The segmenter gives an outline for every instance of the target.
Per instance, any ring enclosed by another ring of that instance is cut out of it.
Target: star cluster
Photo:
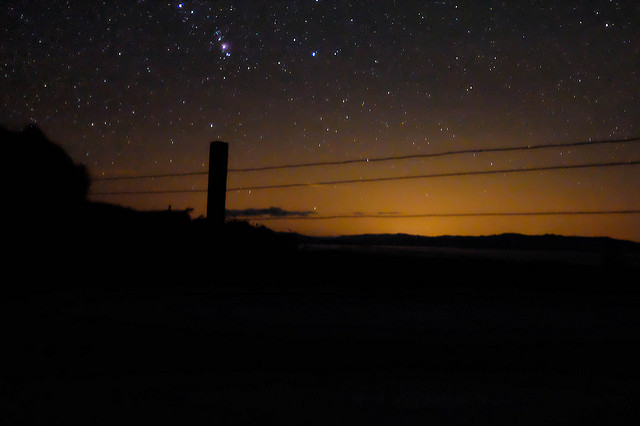
[[[223,139],[231,144],[230,166],[237,167],[409,154],[456,149],[633,137],[640,133],[640,5],[627,1],[387,1],[381,2],[306,0],[291,2],[247,1],[213,1],[47,2],[37,0],[7,4],[1,14],[0,69],[0,117],[4,125],[19,127],[34,121],[96,175],[206,170],[208,142]],[[362,199],[365,204],[351,209],[406,210],[410,207],[378,205],[368,194],[349,193],[350,199]],[[242,199],[230,193],[230,203],[257,208],[267,207],[268,199]],[[609,157],[639,153],[637,148],[629,147],[622,152],[597,153]],[[293,210],[319,208],[316,199],[306,206],[288,205]],[[271,203],[287,204],[286,194]]]

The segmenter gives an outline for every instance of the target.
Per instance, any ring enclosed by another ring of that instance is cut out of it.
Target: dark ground
[[[40,246],[36,254],[26,243],[7,263],[17,275],[5,274],[2,313],[4,357],[0,393],[2,424],[175,425],[456,424],[637,424],[640,417],[640,291],[636,288],[638,267],[627,262],[595,262],[588,265],[562,262],[516,261],[475,256],[459,257],[448,254],[412,255],[406,252],[342,249],[297,251],[286,243],[236,241],[211,247],[176,246],[160,239],[141,246],[131,235],[109,235],[109,250],[80,246],[71,251]]]

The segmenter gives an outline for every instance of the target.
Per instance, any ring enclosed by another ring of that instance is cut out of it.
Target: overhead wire
[[[278,189],[300,187],[322,186],[363,183],[406,180],[436,178],[499,174],[504,174],[528,172],[583,168],[608,167],[625,166],[636,165],[640,164],[640,160],[635,161],[617,162],[569,165],[547,166],[524,168],[503,169],[475,171],[423,174],[385,177],[367,178],[321,181],[306,183],[272,184],[274,185],[251,186],[228,188],[226,192],[236,191],[255,190]]]
[[[423,218],[444,218],[467,217],[499,217],[520,216],[585,215],[615,215],[640,214],[640,209],[630,209],[628,210],[578,211],[551,211],[529,212],[487,212],[465,213],[429,213],[407,214],[344,214],[317,216],[312,214],[306,215],[259,216],[253,218],[261,220],[324,220],[347,219],[400,219]],[[254,217],[252,216],[236,215],[233,217]]]
[[[382,162],[415,159],[421,159],[434,158],[444,156],[503,152],[560,148],[608,144],[615,144],[640,142],[640,136],[636,137],[602,140],[592,140],[554,144],[550,143],[546,144],[519,146],[513,146],[490,148],[482,148],[446,151],[433,153],[411,154],[404,155],[354,159],[320,162],[289,164],[247,168],[229,168],[227,173],[237,173],[261,171],[294,168],[346,165],[350,164]],[[152,174],[133,175],[115,176],[100,176],[92,178],[93,181],[106,181],[163,178],[176,177],[184,177],[202,175],[207,175],[209,171],[193,171],[195,172]]]
[[[434,153],[410,154],[395,156],[390,156],[319,162],[314,162],[245,168],[229,169],[228,172],[249,172],[293,168],[342,165],[362,163],[368,163],[392,161],[415,159],[423,159],[454,155],[492,153],[503,152],[546,149],[574,147],[591,145],[614,144],[640,142],[640,137],[634,137],[630,138],[600,140],[582,141],[557,144],[542,144],[536,145],[516,146],[489,148],[481,148],[445,151]]]

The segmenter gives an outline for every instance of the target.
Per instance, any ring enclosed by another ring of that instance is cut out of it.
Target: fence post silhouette
[[[228,146],[227,142],[215,141],[210,143],[209,163],[207,201],[207,220],[211,223],[217,226],[223,225],[225,220],[226,198],[227,173],[228,157]]]

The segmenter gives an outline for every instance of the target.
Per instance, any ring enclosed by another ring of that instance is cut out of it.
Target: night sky
[[[272,209],[264,224],[271,228],[317,234],[399,232],[428,235],[482,235],[509,232],[608,236],[640,241],[640,214],[615,214],[509,215],[513,213],[596,212],[640,209],[639,165],[540,170],[548,166],[640,161],[639,141],[498,152],[484,151],[498,148],[626,139],[640,137],[640,1],[331,1],[325,0],[281,1],[22,1],[3,4],[0,19],[0,124],[17,130],[33,122],[92,173],[92,198],[142,209],[193,208],[193,218],[205,214],[209,142],[216,140],[229,142],[228,210]],[[320,162],[337,162],[462,151],[466,153],[428,157],[246,172],[238,169]],[[190,177],[108,180],[104,177],[199,173]],[[351,181],[286,188],[250,189],[255,186]],[[534,171],[466,175],[474,171],[525,169]],[[116,192],[196,190],[184,193],[120,194]],[[433,177],[358,182],[354,180],[437,175]]]

